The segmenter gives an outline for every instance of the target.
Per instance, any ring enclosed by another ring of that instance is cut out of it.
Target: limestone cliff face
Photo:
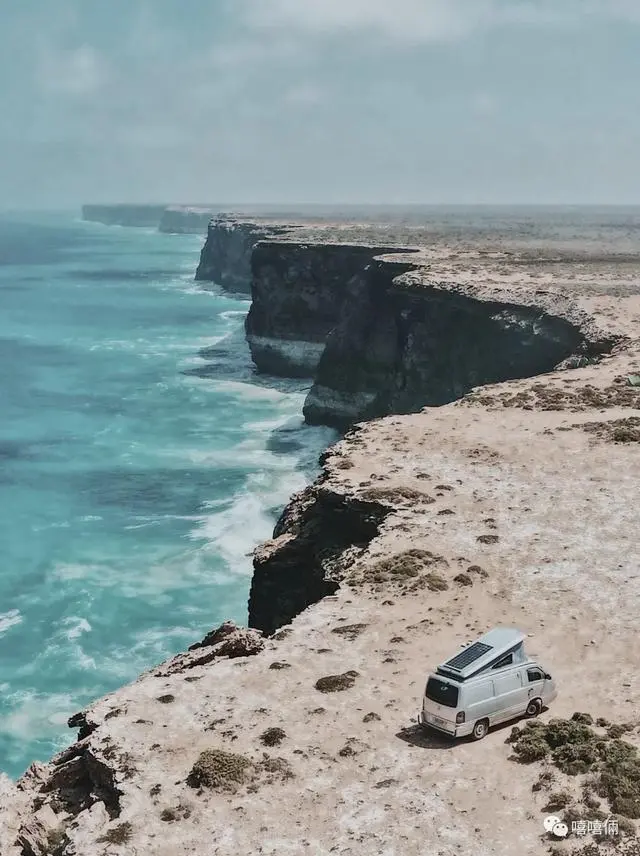
[[[338,322],[347,291],[348,282],[365,268],[374,256],[386,252],[395,252],[394,248],[331,244],[308,244],[280,241],[261,241],[254,249],[251,258],[252,282],[252,303],[246,322],[246,333],[253,360],[260,372],[289,377],[313,377],[322,355],[328,335]]]
[[[127,204],[99,205],[87,204],[82,207],[82,218],[87,221],[97,222],[107,225],[115,225],[135,227],[157,228],[166,208],[166,205],[141,205]]]
[[[354,422],[395,413],[411,413],[425,406],[443,405],[458,399],[475,386],[540,374],[549,371],[565,358],[588,347],[579,322],[535,303],[516,303],[429,282],[423,273],[410,274],[410,263],[376,260],[344,286],[345,296],[335,328],[331,331],[304,407],[307,423],[329,425],[342,429]]]
[[[213,209],[205,207],[171,206],[164,210],[158,227],[160,232],[175,234],[206,234],[209,222],[215,213]]]
[[[269,635],[286,624],[310,605],[335,592],[343,573],[378,534],[378,528],[391,510],[381,503],[361,500],[324,487],[322,476],[315,484],[293,497],[274,529],[273,539],[254,551],[254,567],[249,602],[249,626]]]
[[[260,240],[287,233],[295,228],[294,226],[267,224],[262,225],[256,221],[243,221],[230,216],[221,215],[210,220],[205,244],[202,250],[195,277],[199,281],[209,281],[217,283],[227,290],[247,294],[251,292],[251,256],[254,245]]]

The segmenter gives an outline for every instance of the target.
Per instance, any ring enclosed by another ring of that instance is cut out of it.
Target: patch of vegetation
[[[630,818],[640,818],[640,754],[635,746],[610,735],[612,726],[606,736],[600,736],[584,720],[586,715],[578,713],[571,720],[553,719],[548,723],[529,721],[524,728],[514,727],[507,741],[513,745],[514,758],[523,763],[531,763],[548,757],[559,770],[572,777],[589,772],[593,774],[592,787],[599,796],[607,799],[613,813]]]
[[[473,580],[471,576],[466,573],[460,573],[454,577],[454,582],[455,582],[462,586],[473,586]]]
[[[369,712],[363,717],[363,721],[364,723],[368,723],[374,721],[379,721],[382,719],[381,718],[377,713],[373,712]]]
[[[476,537],[476,541],[480,543],[487,544],[496,544],[499,540],[499,536],[492,534],[484,534]]]
[[[547,802],[544,807],[545,811],[553,812],[567,807],[573,800],[573,796],[571,792],[567,790],[554,791],[550,794]]]
[[[119,845],[128,843],[131,839],[133,834],[133,828],[131,823],[127,821],[110,828],[104,835],[97,839],[99,843],[106,843]]]
[[[351,460],[342,458],[336,461],[335,465],[336,469],[345,470],[351,469],[355,466]]]
[[[588,725],[593,725],[594,721],[592,716],[588,713],[580,712],[574,712],[570,720]]]
[[[383,582],[416,577],[426,568],[440,561],[439,557],[429,551],[414,548],[378,561],[365,571],[365,575],[375,582]]]
[[[467,568],[467,573],[472,574],[476,574],[483,578],[487,578],[489,575],[487,571],[478,565],[472,565]]]
[[[333,628],[331,632],[337,635],[345,637],[350,641],[352,641],[360,635],[368,626],[367,624],[362,623],[356,624],[341,626]]]
[[[629,417],[616,420],[584,423],[572,426],[583,430],[606,442],[617,443],[627,443],[640,442],[640,417]]]
[[[342,674],[325,676],[316,681],[315,688],[322,693],[328,693],[342,691],[349,689],[354,686],[355,680],[360,674],[355,671],[351,670]]]
[[[422,492],[407,486],[401,486],[397,487],[371,487],[362,492],[362,498],[369,501],[376,501],[396,505],[409,503],[414,504],[431,504],[435,502],[434,498]]]
[[[292,779],[295,775],[291,766],[286,759],[278,757],[270,757],[266,754],[263,759],[257,766],[258,771],[267,775],[267,784],[271,784],[278,780],[284,781]]]
[[[616,813],[629,818],[640,818],[640,758],[637,748],[621,740],[615,739],[601,747],[601,768],[597,789],[599,794],[609,800],[612,810]]]
[[[229,791],[233,791],[247,781],[254,765],[250,760],[238,754],[215,749],[202,752],[192,768],[187,778],[187,784],[194,788],[208,788]]]
[[[281,670],[291,668],[291,664],[284,662],[277,662],[277,661],[270,664],[269,669],[274,670]]]
[[[191,809],[181,803],[175,807],[168,807],[162,810],[159,818],[164,822],[175,822],[180,820],[189,818],[191,814]]]
[[[428,588],[434,591],[448,587],[439,585],[440,581],[444,582],[441,577],[437,579],[429,573],[449,564],[446,559],[427,550],[414,548],[380,560],[371,566],[360,567],[360,577],[355,579],[354,583],[362,582],[377,585],[396,584],[407,593]]]
[[[276,727],[272,727],[267,729],[260,735],[260,739],[263,744],[267,746],[277,746],[287,737],[286,733],[282,728]]]
[[[431,591],[446,591],[449,587],[448,582],[441,575],[434,572],[432,572],[426,575],[425,580],[427,588]]]
[[[491,393],[484,390],[468,394],[461,400],[463,405],[479,405],[490,409],[507,408],[518,408],[526,410],[563,411],[581,412],[591,409],[600,410],[616,407],[636,409],[640,408],[640,389],[629,384],[627,376],[614,377],[613,383],[605,387],[598,388],[590,384],[569,389],[548,385],[538,382],[516,392]]]
[[[612,724],[608,725],[607,730],[607,736],[612,739],[619,739],[626,733],[633,730],[634,726],[632,723],[621,723],[619,724]]]
[[[544,789],[547,790],[551,787],[555,780],[555,775],[552,769],[545,769],[540,774],[538,778],[532,786],[532,791],[536,792]]]
[[[166,704],[171,703],[175,701],[175,696],[171,694],[166,694],[161,696],[156,699],[159,703]]]
[[[455,513],[452,509],[446,508],[436,512],[440,516],[450,515],[454,515]]]

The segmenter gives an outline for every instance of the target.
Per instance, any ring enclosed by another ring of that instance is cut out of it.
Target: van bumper
[[[460,731],[458,727],[452,724],[450,728],[446,726],[442,726],[437,723],[426,720],[423,711],[420,711],[417,717],[418,723],[424,730],[434,730],[453,738],[460,736]]]

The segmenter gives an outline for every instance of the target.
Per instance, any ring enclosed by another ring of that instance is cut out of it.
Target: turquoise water
[[[314,476],[318,454],[334,437],[330,430],[305,427],[300,416],[305,384],[255,377],[242,332],[249,301],[200,288],[192,281],[202,239],[82,223],[70,215],[4,216],[0,216],[0,511],[0,770],[17,777],[34,759],[45,759],[73,738],[65,719],[91,700],[134,678],[139,672],[187,646],[226,617],[245,622],[253,545],[270,536],[275,519],[290,495]]]

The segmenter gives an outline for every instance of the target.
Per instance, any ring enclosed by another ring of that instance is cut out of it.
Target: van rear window
[[[437,679],[438,678],[429,677],[425,692],[427,698],[445,706],[455,708],[458,703],[459,690],[456,686]]]

